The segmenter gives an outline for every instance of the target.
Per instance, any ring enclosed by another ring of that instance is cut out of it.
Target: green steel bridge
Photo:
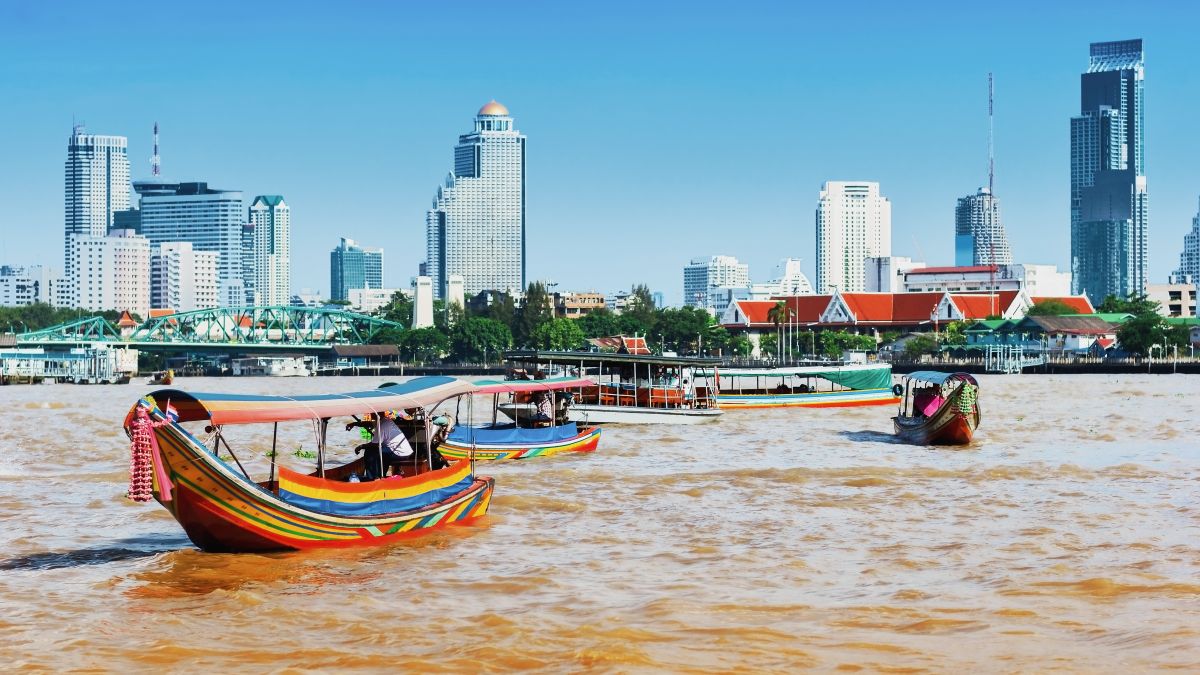
[[[70,347],[105,344],[117,347],[130,347],[146,351],[195,351],[272,350],[320,353],[340,344],[367,344],[383,329],[402,328],[401,324],[378,318],[337,309],[290,306],[266,306],[262,307],[224,307],[169,314],[150,318],[135,326],[118,326],[98,316],[18,334],[16,338],[18,346]]]

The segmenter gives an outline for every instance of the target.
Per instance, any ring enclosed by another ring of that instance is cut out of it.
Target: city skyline
[[[6,265],[55,265],[32,233],[61,225],[61,142],[74,112],[92,134],[128,136],[132,179],[150,176],[151,127],[161,121],[163,174],[175,180],[204,180],[251,194],[282,192],[304,216],[293,225],[295,286],[329,290],[319,263],[342,232],[392,251],[385,285],[406,287],[424,256],[423,236],[430,182],[446,172],[446,139],[458,134],[481,102],[496,98],[520,115],[522,130],[534,137],[528,173],[528,279],[554,279],[563,288],[609,292],[642,281],[679,303],[678,265],[719,250],[747,262],[756,281],[781,255],[799,257],[815,279],[811,199],[825,180],[859,179],[879,182],[894,206],[893,253],[939,264],[953,261],[951,203],[987,183],[982,146],[987,101],[974,93],[986,72],[997,73],[997,183],[1015,261],[1070,265],[1065,119],[1077,114],[1080,54],[1091,42],[1143,38],[1154,82],[1146,116],[1147,173],[1155,196],[1148,279],[1159,283],[1176,267],[1183,234],[1190,229],[1200,178],[1189,160],[1196,146],[1187,112],[1196,100],[1188,42],[1172,30],[1192,9],[1152,3],[1140,9],[1136,31],[1098,11],[1083,17],[1069,7],[1042,8],[1035,24],[1022,20],[1032,5],[1005,6],[970,40],[959,33],[962,19],[936,4],[910,11],[879,5],[860,31],[794,41],[751,38],[761,31],[779,32],[804,10],[765,6],[752,20],[703,7],[688,18],[651,7],[641,28],[601,13],[570,40],[554,36],[542,45],[508,45],[507,66],[499,69],[436,68],[424,30],[450,15],[450,10],[388,7],[375,12],[358,5],[328,16],[310,4],[281,19],[289,30],[257,47],[238,41],[239,22],[170,21],[173,10],[111,19],[73,16],[70,5],[2,10],[0,84],[17,96],[0,117],[10,155],[23,160],[0,165]],[[248,86],[261,71],[279,77],[288,98],[251,107],[211,86],[234,72]],[[483,39],[530,20],[540,29],[576,23],[583,10],[552,6],[529,17],[494,17],[502,25],[468,29],[467,39]],[[194,77],[175,79],[176,67],[144,58],[167,45],[181,64],[210,64]],[[326,37],[342,56],[318,64],[295,44]],[[136,41],[97,42],[108,21]],[[580,264],[571,237],[588,237],[586,256],[596,264]],[[366,39],[403,25],[404,41]],[[348,42],[341,29],[364,22],[366,35]],[[667,40],[654,37],[669,20],[681,22]],[[171,27],[159,36],[147,27],[151,19]],[[856,77],[829,77],[829,62]],[[77,59],[84,52],[97,56],[82,70]],[[555,52],[567,55],[557,64],[544,63]],[[347,83],[341,73],[353,66],[356,77]],[[747,217],[757,236],[745,236]],[[625,41],[618,55],[609,44]]]

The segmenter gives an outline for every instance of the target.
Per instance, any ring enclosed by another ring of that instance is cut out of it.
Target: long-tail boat
[[[746,368],[729,367],[701,372],[717,392],[717,400],[723,410],[763,408],[785,408],[802,407],[813,408],[846,407],[896,404],[900,401],[900,386],[892,384],[891,365],[886,363],[812,363],[780,367]]]
[[[898,414],[893,420],[896,434],[906,442],[922,445],[964,445],[970,443],[981,418],[978,396],[978,382],[970,374],[959,372],[918,371],[904,376],[903,396]]]
[[[474,385],[451,377],[427,377],[375,390],[336,394],[291,397],[195,393],[173,389],[159,390],[137,401],[123,423],[132,443],[130,497],[136,501],[156,500],[176,518],[194,544],[205,551],[241,552],[359,546],[387,543],[453,524],[465,523],[486,514],[495,483],[491,477],[475,476],[473,462],[464,459],[436,469],[433,443],[438,436],[433,423],[439,404],[472,394]],[[391,411],[408,411],[397,424],[415,447],[412,460],[393,467],[400,474],[367,482],[352,482],[363,473],[365,456],[337,467],[326,467],[326,433],[331,419],[372,415],[377,419]],[[317,444],[317,470],[304,474],[276,464],[278,430],[281,422],[311,422]],[[270,473],[265,480],[253,480],[225,438],[233,426],[265,425],[271,433]],[[209,436],[207,444],[196,437],[200,432]],[[219,455],[228,452],[233,465]]]
[[[437,450],[447,459],[503,460],[543,457],[566,452],[591,452],[597,448],[601,433],[600,427],[582,425],[566,420],[573,397],[568,390],[594,386],[593,381],[577,378],[552,378],[539,380],[487,380],[475,382],[478,394],[492,395],[492,419],[490,424],[477,426],[461,425],[455,427]],[[497,419],[502,396],[507,404],[516,404],[513,422],[507,423]],[[535,400],[542,396],[545,410],[539,415]]]

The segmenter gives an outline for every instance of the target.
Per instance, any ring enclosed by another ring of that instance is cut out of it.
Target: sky
[[[823,180],[873,180],[892,203],[892,254],[952,265],[954,201],[987,183],[986,73],[995,73],[996,190],[1016,262],[1069,265],[1069,118],[1079,110],[1079,75],[1087,66],[1089,42],[1143,37],[1146,51],[1146,163],[1150,197],[1150,279],[1162,283],[1175,267],[1200,196],[1196,111],[1200,104],[1193,31],[1200,5],[1162,2],[858,2],[850,12],[837,3],[474,2],[34,3],[0,2],[0,265],[61,264],[64,162],[73,118],[93,133],[127,135],[133,179],[149,177],[153,123],[160,123],[163,176],[245,191],[246,196],[281,193],[293,209],[293,287],[329,292],[328,254],[342,236],[385,249],[385,284],[406,287],[424,256],[424,218],[438,185],[450,170],[456,135],[471,131],[476,110],[493,98],[507,105],[527,140],[527,267],[530,280],[553,280],[561,290],[613,292],[644,282],[674,303],[682,301],[682,268],[690,258],[732,254],[748,264],[753,281],[768,281],[781,257],[799,257],[815,282],[815,207]]]

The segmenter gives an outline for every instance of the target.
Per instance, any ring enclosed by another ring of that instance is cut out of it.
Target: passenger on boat
[[[355,454],[364,453],[364,473],[367,480],[382,478],[386,467],[404,457],[410,457],[413,453],[412,447],[404,433],[395,422],[394,417],[406,420],[413,420],[412,416],[402,410],[394,413],[386,412],[379,416],[378,423],[369,415],[362,420],[349,423],[345,427],[347,431],[356,428],[365,428],[372,432],[371,440],[356,447]],[[380,442],[383,446],[381,453]]]
[[[539,422],[552,421],[554,418],[554,411],[553,396],[549,391],[539,392],[536,402],[536,411],[533,420]]]

